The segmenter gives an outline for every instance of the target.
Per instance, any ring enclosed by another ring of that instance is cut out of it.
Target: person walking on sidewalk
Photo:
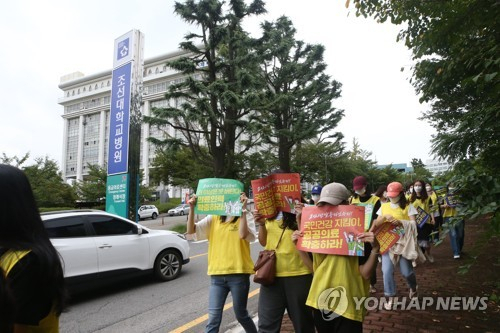
[[[428,215],[428,221],[421,226],[417,226],[417,236],[418,244],[424,254],[426,258],[430,263],[434,263],[434,259],[431,253],[431,234],[433,230],[435,223],[435,218],[433,212],[431,211],[432,201],[430,197],[429,197],[425,188],[425,182],[421,180],[416,180],[413,184],[413,191],[410,197],[410,202],[417,210],[420,209],[426,214]]]
[[[449,233],[450,241],[453,253],[454,259],[459,259],[461,255],[464,242],[464,219],[456,219],[457,214],[457,210],[456,208],[458,204],[457,199],[456,190],[454,185],[450,183],[447,185],[445,197],[440,207],[444,210],[443,213],[444,223],[449,229]]]
[[[377,213],[378,217],[374,222],[371,230],[374,231],[384,223],[390,223],[403,226],[405,233],[391,249],[382,255],[382,267],[384,287],[384,295],[390,298],[383,306],[388,310],[392,309],[393,304],[392,299],[396,294],[396,283],[394,279],[394,266],[398,265],[401,273],[405,278],[410,289],[409,298],[417,297],[417,283],[415,274],[412,265],[412,260],[417,260],[419,256],[417,240],[417,233],[415,219],[417,211],[413,205],[407,202],[402,184],[398,182],[392,182],[387,187],[387,195],[390,202],[382,204],[380,209]]]
[[[209,294],[208,322],[205,329],[207,333],[219,332],[225,301],[230,291],[233,299],[233,307],[236,318],[246,332],[256,333],[257,329],[247,310],[247,303],[250,284],[249,276],[254,273],[253,268],[254,264],[250,255],[250,242],[254,241],[256,234],[253,216],[247,209],[247,196],[243,191],[239,197],[242,204],[242,217],[209,215],[195,223],[194,218],[194,207],[196,203],[196,194],[188,202],[190,207],[187,225],[187,234],[194,235],[197,240],[208,240],[208,274],[211,279]]]
[[[368,185],[367,179],[363,176],[358,176],[353,179],[353,188],[355,193],[350,200],[350,204],[358,205],[363,204],[367,210],[366,205],[370,205],[370,208],[372,212],[371,216],[370,227],[377,216],[376,212],[380,209],[381,203],[379,197],[375,195],[369,193],[367,189]],[[378,259],[372,274],[370,278],[370,293],[374,293],[377,291],[375,286],[377,279],[376,271],[376,267],[378,264]],[[371,246],[368,242],[365,246]]]
[[[367,247],[363,256],[359,257],[355,256],[330,255],[317,253],[312,253],[312,259],[307,252],[299,251],[301,257],[306,265],[313,270],[313,279],[306,304],[313,308],[314,321],[317,332],[322,333],[346,332],[353,333],[363,333],[362,323],[366,312],[365,307],[356,308],[353,298],[369,297],[369,279],[375,267],[380,247],[372,232],[364,232],[356,236],[358,240],[367,243],[372,243],[372,247]],[[344,185],[339,183],[331,183],[323,187],[317,206],[330,206],[347,205],[350,193]],[[342,287],[348,300],[345,311],[341,311],[337,308],[332,308],[332,302],[321,302],[322,296],[326,291]],[[295,231],[292,236],[295,243],[303,234],[299,231]],[[301,208],[297,213],[300,221]]]
[[[255,209],[254,214],[255,220],[259,227],[258,242],[268,250],[276,250],[276,277],[273,285],[261,285],[260,290],[258,308],[258,327],[259,333],[276,333],[280,332],[283,316],[286,309],[294,328],[294,332],[301,333],[314,333],[314,323],[312,313],[312,309],[305,304],[312,280],[312,271],[303,262],[298,251],[292,241],[292,233],[298,229],[296,215],[288,212],[280,212],[273,218],[266,219]],[[295,210],[302,208],[303,204],[299,203],[295,206]]]

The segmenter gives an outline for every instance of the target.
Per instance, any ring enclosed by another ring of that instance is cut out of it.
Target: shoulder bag
[[[254,276],[254,282],[259,283],[263,285],[270,285],[274,283],[275,276],[276,272],[276,250],[280,243],[286,228],[284,228],[282,233],[276,246],[275,250],[263,250],[259,252],[258,258],[254,266],[255,275]]]

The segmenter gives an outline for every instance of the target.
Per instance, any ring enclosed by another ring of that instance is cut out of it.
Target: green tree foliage
[[[421,101],[430,103],[431,109],[424,114],[423,118],[428,120],[438,131],[433,140],[433,152],[440,157],[453,162],[460,161],[455,170],[457,181],[463,189],[467,189],[480,196],[463,196],[464,207],[469,207],[462,211],[465,217],[474,216],[476,212],[493,214],[493,224],[499,226],[498,207],[490,200],[498,200],[497,184],[499,183],[500,137],[500,124],[498,120],[500,111],[500,56],[499,47],[500,25],[500,6],[497,0],[414,1],[368,0],[364,1],[354,0],[358,14],[373,17],[381,22],[388,20],[403,27],[398,36],[412,51],[416,64],[413,69],[412,83],[421,97]],[[482,193],[473,192],[480,188]],[[490,185],[484,186],[483,181]]]
[[[413,158],[411,162],[413,169],[412,177],[413,175],[414,180],[421,180],[428,181],[433,178],[433,176],[431,172],[427,169],[421,159]]]
[[[195,158],[191,149],[185,146],[181,146],[176,148],[168,148],[157,149],[155,158],[151,172],[151,179],[157,183],[161,182],[167,185],[178,186],[196,189],[198,180],[204,178],[208,178],[213,177],[213,169],[211,165],[207,163],[201,163]],[[206,147],[200,147],[204,154],[208,154]]]
[[[24,167],[23,169],[31,183],[35,198],[39,207],[74,207],[76,196],[73,188],[62,179],[62,173],[60,172],[56,161],[52,160],[47,157],[35,159],[35,164],[30,166]]]
[[[293,147],[302,141],[315,138],[320,135],[324,138],[342,138],[341,134],[333,132],[343,115],[343,111],[332,108],[332,101],[340,96],[341,84],[331,79],[325,72],[326,64],[323,60],[324,47],[320,45],[309,45],[295,38],[296,30],[289,18],[282,16],[275,22],[263,22],[262,27],[262,36],[258,41],[257,50],[260,57],[263,76],[265,80],[265,97],[258,120],[264,125],[263,138],[265,143],[277,148],[280,168],[286,172],[290,171],[290,155]]]
[[[2,157],[0,157],[0,163],[5,164],[11,165],[19,168],[20,167],[28,160],[30,154],[28,153],[21,157],[13,156],[14,157],[9,157],[4,153],[2,153]]]
[[[500,124],[498,120],[500,109],[500,52],[499,45],[500,25],[500,6],[497,0],[418,1],[366,0],[368,1],[355,1],[359,14],[373,17],[382,22],[389,19],[395,24],[403,24],[398,39],[403,41],[412,51],[416,63],[414,67],[412,83],[423,101],[430,103],[431,109],[423,116],[438,130],[433,142],[434,153],[448,160],[455,161],[471,158],[480,159],[485,166],[497,171],[500,158]]]
[[[95,165],[88,164],[87,167],[88,173],[81,182],[77,182],[75,185],[79,199],[80,200],[88,202],[97,202],[104,201],[106,196],[107,169],[106,167],[102,167]]]
[[[153,109],[151,117],[145,117],[146,121],[152,124],[171,126],[183,135],[183,139],[171,138],[156,142],[166,145],[183,143],[189,146],[198,162],[211,164],[214,177],[236,178],[236,143],[240,144],[238,153],[245,153],[255,142],[251,135],[252,123],[248,120],[259,100],[259,94],[256,88],[260,81],[256,74],[258,64],[255,59],[255,53],[250,51],[251,40],[240,25],[246,16],[261,14],[265,12],[263,1],[255,0],[248,5],[242,0],[230,0],[226,9],[222,2],[215,0],[188,0],[183,3],[175,2],[175,12],[185,21],[198,27],[198,32],[187,34],[184,42],[180,43],[180,49],[190,52],[189,56],[181,57],[168,63],[168,66],[184,74],[186,79],[182,82],[171,86],[165,98],[173,102],[169,108]],[[201,146],[208,146],[208,150],[204,151]]]
[[[321,142],[309,140],[299,145],[293,150],[292,157],[292,171],[300,173],[302,182],[303,181],[315,184],[327,184],[332,178],[332,174],[339,172],[342,158],[345,154],[344,150],[344,146],[339,140],[334,142],[325,141]]]

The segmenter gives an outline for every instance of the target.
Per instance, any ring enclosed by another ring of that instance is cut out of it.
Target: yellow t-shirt
[[[413,202],[412,203],[415,208],[419,207],[425,211],[427,213],[431,213],[431,211],[430,204],[432,199],[428,198],[424,200],[418,198]]]
[[[339,315],[349,319],[362,322],[366,312],[364,305],[356,310],[356,303],[353,298],[369,297],[369,281],[363,278],[359,271],[359,266],[358,257],[348,256],[330,255],[313,253],[313,264],[314,272],[313,279],[306,303],[307,305],[319,310],[332,311]]]
[[[452,217],[456,216],[457,214],[457,212],[455,207],[446,207],[445,209],[444,207],[443,218]]]
[[[56,314],[52,309],[46,317],[41,320],[37,326],[27,325],[23,325],[23,332],[28,333],[59,333],[59,318]],[[9,250],[0,257],[0,270],[4,271],[6,276],[8,277],[9,273],[16,264],[20,260],[29,253],[32,252],[29,250],[17,251]]]
[[[208,238],[209,242],[208,251],[208,275],[241,274],[254,274],[253,268],[254,264],[250,255],[250,245],[248,241],[240,238],[239,233],[240,217],[234,223],[222,221],[220,216],[212,216]]]
[[[367,201],[363,202],[362,203],[359,197],[352,197],[351,202],[349,203],[354,204],[361,203],[366,204],[370,204],[374,206],[380,199],[380,198],[374,195],[371,195],[369,199]]]
[[[386,202],[388,203],[383,203],[381,206],[381,215],[387,215],[387,214],[391,215],[394,219],[399,220],[410,220],[409,213],[410,205],[412,204],[408,204],[405,208],[405,209],[400,208],[399,205],[393,207],[390,202]]]
[[[303,262],[298,251],[292,241],[291,237],[293,230],[287,228],[285,231],[280,227],[283,219],[279,218],[278,219],[266,220],[267,239],[265,249],[270,250],[276,250],[276,275],[278,277],[298,276],[312,273]],[[279,247],[276,249],[276,246],[282,233],[283,233]]]

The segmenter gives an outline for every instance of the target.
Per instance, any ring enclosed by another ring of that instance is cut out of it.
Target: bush
[[[173,226],[170,230],[183,234],[185,234],[187,231],[187,225],[185,224],[180,224]]]
[[[160,204],[158,200],[154,203],[158,209],[160,213],[167,213],[168,211],[169,210],[181,204],[181,199],[179,198],[172,198],[166,203]]]

